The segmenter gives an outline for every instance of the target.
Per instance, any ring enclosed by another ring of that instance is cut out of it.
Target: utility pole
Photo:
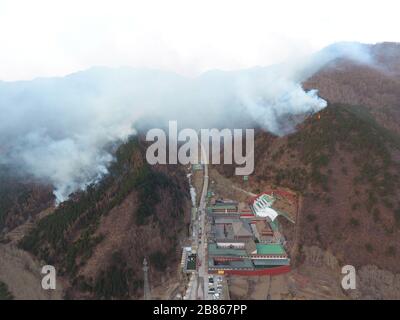
[[[144,281],[144,300],[151,300],[150,291],[149,281],[148,274],[148,268],[149,270],[148,264],[146,258],[144,258],[143,263]]]

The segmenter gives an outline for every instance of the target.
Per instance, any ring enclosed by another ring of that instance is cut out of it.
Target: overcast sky
[[[92,0],[0,0],[0,80],[30,79],[41,76],[59,76],[98,65],[113,66],[140,66],[166,69],[190,76],[214,68],[229,70],[257,65],[269,65],[300,54],[306,54],[338,41],[356,41],[372,43],[384,41],[400,41],[400,6],[397,0],[360,1],[356,0],[291,0],[262,1],[206,0],[168,0],[154,1],[114,0],[110,1]]]

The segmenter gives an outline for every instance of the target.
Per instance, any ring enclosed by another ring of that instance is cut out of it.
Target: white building
[[[266,194],[262,194],[253,201],[252,205],[252,209],[255,215],[261,217],[267,217],[272,221],[274,221],[278,215],[278,214],[275,210],[271,208],[275,200],[273,196]]]

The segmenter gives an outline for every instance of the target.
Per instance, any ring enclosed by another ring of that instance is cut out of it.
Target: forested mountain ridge
[[[59,275],[65,277],[69,283],[66,294],[68,298],[90,297],[97,298],[130,298],[140,296],[143,283],[142,264],[144,256],[150,260],[153,285],[158,283],[162,277],[174,276],[176,271],[174,267],[179,256],[180,241],[187,231],[186,225],[190,206],[189,191],[187,180],[182,167],[172,166],[157,167],[149,166],[144,158],[145,145],[136,136],[118,148],[116,159],[110,169],[110,173],[99,183],[90,187],[85,191],[73,195],[70,200],[64,202],[50,215],[40,220],[36,227],[20,242],[20,247],[32,253],[37,257],[56,267]]]

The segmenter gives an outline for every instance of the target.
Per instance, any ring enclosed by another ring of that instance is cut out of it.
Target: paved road
[[[208,165],[206,162],[204,165],[204,173],[203,188],[200,200],[199,208],[199,212],[201,221],[200,222],[202,230],[201,243],[199,249],[198,254],[202,262],[199,268],[199,283],[203,283],[203,300],[207,299],[208,289],[208,271],[207,248],[207,243],[206,220],[206,199],[208,188],[209,179],[208,172]]]
[[[198,244],[197,257],[201,264],[191,280],[191,287],[189,297],[189,299],[196,299],[209,300],[213,298],[213,294],[208,294],[209,288],[208,257],[207,256],[208,242],[206,229],[207,219],[206,206],[207,208],[207,196],[209,181],[208,158],[203,148],[201,148],[204,168],[203,186],[198,207],[198,216],[193,226],[193,239],[194,245]],[[218,289],[219,286],[226,287],[226,279],[221,275],[219,276],[213,276],[214,284],[213,285],[215,292],[220,292],[225,299],[229,298],[229,291],[227,295],[220,289]],[[200,243],[198,243],[200,234],[201,234]]]
[[[204,300],[208,298],[208,272],[207,263],[208,265],[207,256],[207,246],[206,223],[206,198],[208,190],[209,179],[208,172],[208,158],[203,148],[201,148],[204,166],[203,173],[204,171],[203,185],[198,210],[198,216],[193,224],[192,239],[192,246],[193,248],[197,246],[197,258],[201,263],[196,273],[194,273],[190,281],[187,297],[191,300],[200,299]],[[201,234],[201,238],[199,239],[200,234]]]
[[[208,189],[209,180],[208,169],[208,158],[203,148],[201,148],[202,156],[203,157],[204,171],[203,187],[202,191],[198,210],[200,218],[200,224],[202,232],[201,239],[201,243],[198,249],[198,256],[201,262],[201,266],[199,267],[198,274],[199,281],[198,282],[198,296],[206,300],[208,296],[208,275],[207,244],[206,221],[206,200]]]

